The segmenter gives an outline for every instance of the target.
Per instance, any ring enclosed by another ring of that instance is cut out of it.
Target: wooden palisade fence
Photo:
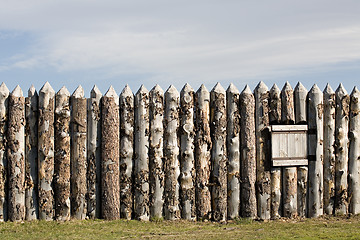
[[[360,214],[360,93],[356,87],[349,96],[341,83],[335,93],[328,84],[323,92],[315,85],[308,91],[300,82],[293,90],[288,81],[281,90],[275,85],[270,89],[261,81],[252,93],[248,85],[241,93],[232,83],[226,91],[219,83],[209,92],[203,84],[196,93],[188,83],[179,93],[173,85],[164,92],[158,84],[150,92],[142,85],[135,95],[127,85],[119,96],[111,86],[104,97],[95,85],[87,99],[80,85],[72,95],[64,86],[56,93],[47,82],[38,93],[32,86],[25,98],[19,85],[10,93],[4,82],[0,87],[0,221],[45,220],[61,220],[94,218],[115,219],[121,218],[143,220],[160,219],[212,220],[221,222],[241,217],[264,220],[285,217],[318,217],[324,214]],[[307,139],[308,165],[273,166],[271,162],[271,125],[307,125]]]

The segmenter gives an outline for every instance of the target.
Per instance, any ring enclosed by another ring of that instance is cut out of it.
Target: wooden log
[[[227,190],[228,195],[227,202],[227,214],[229,219],[235,219],[239,217],[240,209],[240,115],[239,100],[240,94],[237,88],[231,83],[226,91],[227,103],[227,146],[228,162],[227,183],[228,181]]]
[[[241,212],[242,217],[247,218],[255,218],[257,215],[256,192],[255,193],[256,171],[256,151],[255,146],[256,142],[255,135],[255,100],[253,95],[248,85],[244,89],[240,95],[240,102],[241,128],[240,132],[241,138],[241,202]]]
[[[348,136],[349,114],[349,110],[350,98],[342,84],[341,83],[335,93],[336,97],[336,105],[335,136],[335,176],[336,180],[335,187],[335,215],[344,215],[348,213],[348,196],[347,191],[348,163]]]
[[[90,98],[87,99],[87,214],[90,219],[99,218],[101,217],[101,102],[102,94],[98,88],[94,86],[90,93]]]
[[[86,218],[87,210],[86,204],[87,182],[86,173],[87,175],[87,149],[86,151],[87,141],[86,135],[87,127],[87,101],[84,95],[84,90],[80,85],[74,92],[71,96],[70,103],[71,101],[71,172],[71,215],[76,219],[82,220]],[[118,114],[118,106],[116,106],[114,112]]]
[[[181,215],[183,219],[190,220],[196,220],[195,195],[195,169],[194,146],[194,138],[195,134],[194,123],[194,91],[189,84],[185,84],[183,88],[180,93],[180,152],[180,187],[181,211]]]
[[[308,183],[309,187],[308,196],[308,217],[318,217],[323,215],[323,132],[324,128],[323,123],[323,95],[320,89],[315,84],[311,89],[308,95],[308,143],[309,163],[308,167],[309,171],[309,178]]]
[[[210,93],[210,124],[211,128],[212,150],[211,158],[212,166],[211,183],[212,181],[212,206],[213,218],[215,221],[224,222],[227,220],[227,170],[226,133],[226,124],[227,120],[226,115],[226,93],[223,87],[218,82]]]
[[[292,218],[297,216],[297,171],[296,167],[284,167],[283,170],[283,216],[286,217]],[[281,92],[281,104],[282,110],[281,119],[283,124],[294,124],[295,119],[294,110],[294,100],[293,91],[289,83],[290,82],[286,82]]]
[[[7,148],[8,162],[9,186],[9,198],[8,213],[10,221],[21,221],[25,219],[25,100],[21,89],[18,84],[15,89],[11,93],[9,97],[9,111],[8,134],[8,144]]]
[[[206,220],[210,220],[211,216],[211,201],[209,181],[210,181],[210,164],[211,152],[210,154],[211,144],[210,127],[209,123],[210,119],[210,94],[206,87],[202,84],[198,90],[195,95],[195,121],[196,125],[195,148],[195,156],[196,178],[196,185],[195,189],[196,199],[195,197],[197,216],[197,220],[202,221]]]
[[[164,93],[162,89],[158,84],[150,92],[150,111],[149,115],[150,121],[150,140],[149,159],[150,177],[149,181],[150,189],[150,217],[153,219],[158,219],[163,217],[164,193],[164,182],[163,159],[163,137],[164,129],[163,125],[164,105]]]
[[[70,148],[70,93],[65,86],[59,90],[55,96],[55,147],[54,170],[54,186],[55,208],[55,219],[61,221],[71,220],[70,219]]]
[[[256,145],[256,180],[257,206],[258,218],[265,220],[270,219],[271,199],[271,187],[270,156],[271,152],[270,145],[270,135],[268,130],[269,124],[269,93],[268,88],[262,80],[257,86],[254,91],[255,103],[255,123]]]
[[[119,168],[119,146],[120,148],[119,139],[119,128],[120,130],[119,121],[119,98],[112,86],[111,86],[107,92],[103,97],[101,106],[102,112],[102,124],[101,128],[102,142],[102,187],[101,185],[102,193],[102,215],[104,219],[109,220],[120,219],[120,203]]]
[[[335,97],[335,93],[329,84],[327,84],[325,89],[323,92],[324,114],[324,163],[323,167],[324,171],[324,192],[323,197],[324,209],[324,213],[330,215],[334,213],[335,195],[335,140],[335,108],[336,102]]]
[[[25,220],[36,220],[38,217],[38,212],[39,208],[38,201],[38,154],[37,150],[38,140],[38,95],[36,91],[34,86],[32,85],[28,92],[28,97],[25,98],[25,119],[26,123],[25,128],[25,205],[26,211]]]
[[[149,158],[148,154],[149,144],[149,93],[147,89],[142,85],[138,91],[135,96],[135,156],[134,169],[135,181],[134,210],[136,219],[145,221],[149,220]]]
[[[271,167],[271,219],[277,219],[281,217],[281,167]],[[269,107],[269,118],[270,124],[280,124],[281,120],[281,92],[275,83],[269,91],[270,98]]]
[[[178,179],[180,174],[179,153],[179,144],[177,136],[179,125],[179,94],[175,87],[172,84],[165,93],[165,113],[164,118],[165,122],[164,137],[164,167],[165,177],[164,196],[165,200],[164,205],[164,213],[165,219],[170,220],[175,220],[180,218],[179,197],[179,184]]]
[[[10,93],[4,82],[0,86],[0,222],[7,220],[7,199],[8,195],[7,186],[7,164],[6,143],[7,143],[6,139],[8,119],[8,98]]]
[[[134,96],[129,86],[127,84],[120,95],[120,204],[120,217],[130,220],[132,216],[133,210],[133,161],[134,149],[133,151],[134,143]]]
[[[350,115],[349,136],[350,140],[349,153],[349,199],[350,197],[349,206],[349,212],[352,214],[360,214],[360,153],[360,142],[359,138],[360,134],[360,114],[359,116],[360,108],[360,91],[355,86],[350,96]]]
[[[307,217],[307,196],[308,174],[308,166],[297,166],[297,197],[298,217]],[[299,82],[294,90],[294,95],[295,117],[295,124],[307,124],[307,109],[306,105],[308,90]]]
[[[54,201],[53,186],[54,164],[54,112],[55,92],[48,82],[46,82],[39,92],[39,111],[38,134],[38,172],[39,182],[39,219],[44,220],[52,220],[54,216]]]

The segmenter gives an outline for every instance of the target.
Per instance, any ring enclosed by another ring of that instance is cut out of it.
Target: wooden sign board
[[[307,132],[308,128],[307,125],[271,125],[271,134],[272,166],[299,166],[308,165],[307,146]]]

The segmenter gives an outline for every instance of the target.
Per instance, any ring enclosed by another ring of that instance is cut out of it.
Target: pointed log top
[[[211,91],[212,92],[220,93],[225,94],[225,90],[219,82],[217,82],[217,83]]]
[[[255,90],[255,92],[260,92],[267,91],[268,89],[268,88],[264,82],[262,81],[260,81],[256,87]]]
[[[111,85],[108,90],[105,94],[104,96],[107,97],[111,98],[112,97],[116,98],[117,100],[118,96],[115,90]]]
[[[303,85],[301,82],[298,82],[294,90],[296,92],[307,92],[307,90]]]
[[[208,92],[208,90],[204,84],[202,84],[198,90],[197,93],[204,92]]]
[[[318,93],[322,93],[319,87],[315,84],[314,84],[310,90],[309,93],[313,93],[311,94]]]
[[[57,93],[56,95],[59,95],[57,96],[61,95],[70,96],[70,92],[68,90],[64,85]]]
[[[270,92],[279,93],[281,92],[279,88],[275,83],[270,90]]]
[[[228,93],[232,93],[239,94],[239,91],[236,86],[232,83],[231,82],[227,90]]]
[[[252,92],[249,86],[250,85],[246,85],[242,92],[240,93],[243,94],[252,94]]]
[[[150,92],[156,92],[162,94],[163,94],[164,91],[163,90],[160,86],[161,85],[156,84],[151,90]]]
[[[90,97],[93,98],[101,97],[102,95],[101,91],[99,89],[96,85],[94,85],[90,93]]]
[[[360,93],[356,86],[355,86],[352,91],[350,96],[355,97],[359,97],[360,95]]]
[[[145,88],[146,87],[142,84],[136,94],[139,94],[143,93],[147,94],[150,92]]]
[[[123,96],[133,96],[133,93],[131,89],[128,84],[126,84],[120,95]]]
[[[84,98],[84,91],[81,85],[80,84],[74,92],[73,91],[72,97],[79,98]]]
[[[175,95],[179,94],[179,93],[176,88],[172,85],[170,85],[168,89],[166,91],[167,94],[175,94]]]
[[[49,82],[46,82],[40,90],[40,92],[45,93],[50,93],[55,94],[55,92],[53,88],[51,86]]]
[[[190,84],[186,83],[182,89],[181,92],[193,92],[194,90],[191,86]]]
[[[290,91],[294,91],[293,90],[289,82],[287,81],[284,86],[282,90],[282,92]]]
[[[334,94],[334,92],[329,83],[328,82],[323,92],[325,95],[329,95]]]
[[[341,97],[342,97],[348,94],[342,83],[341,82],[335,92],[336,96]]]
[[[18,84],[12,92],[11,95],[15,97],[23,97],[23,92],[19,85]]]
[[[9,94],[9,90],[4,82],[0,85],[0,92],[1,96],[8,96]]]
[[[34,86],[35,85],[31,85],[31,86],[28,91],[28,97],[30,97],[37,96],[37,92]]]

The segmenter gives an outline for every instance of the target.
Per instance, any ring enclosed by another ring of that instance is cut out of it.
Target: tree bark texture
[[[54,216],[54,195],[53,186],[54,164],[54,122],[55,92],[47,81],[39,92],[39,105],[38,140],[38,168],[39,190],[38,188],[39,196],[39,219],[44,220],[52,220]]]
[[[55,142],[54,177],[54,186],[55,208],[55,219],[62,221],[70,220],[70,159],[70,94],[68,90],[64,87],[55,95]]]
[[[133,171],[134,139],[134,96],[129,86],[127,84],[120,95],[120,203],[121,201],[120,210],[120,217],[130,220],[132,216],[133,210]]]
[[[119,121],[119,99],[115,91],[111,86],[102,99],[101,110],[102,108],[102,127],[101,125],[102,133],[102,188],[102,214],[104,219],[110,220],[120,219],[120,205],[119,166],[119,146],[120,148],[119,139],[119,128],[120,130]]]

